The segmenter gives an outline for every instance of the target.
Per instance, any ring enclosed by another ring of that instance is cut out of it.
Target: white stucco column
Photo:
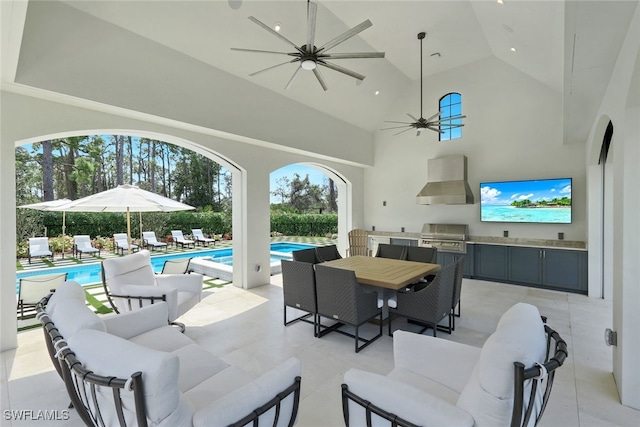
[[[234,174],[233,193],[234,191],[233,212],[234,268],[233,285],[247,289],[270,283],[270,238],[269,171],[257,165],[248,172]]]
[[[15,269],[16,227],[16,220],[15,211],[16,207],[15,182],[15,142],[6,132],[7,127],[3,126],[0,136],[0,184],[0,240],[3,244],[0,259],[0,305],[0,352],[17,347],[17,341],[16,294],[14,283],[16,279]]]

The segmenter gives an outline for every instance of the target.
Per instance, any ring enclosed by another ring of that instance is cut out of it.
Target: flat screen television
[[[572,222],[572,198],[571,194],[572,184],[572,178],[560,178],[556,179],[527,180],[496,182],[480,182],[481,203],[480,201],[481,221],[488,222],[538,223],[548,223],[567,224]]]

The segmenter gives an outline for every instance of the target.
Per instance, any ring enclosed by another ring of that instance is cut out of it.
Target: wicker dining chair
[[[284,299],[284,326],[300,321],[314,324],[314,336],[318,336],[317,305],[316,288],[314,264],[310,263],[297,261],[281,260],[282,272],[282,280]],[[293,319],[287,320],[287,307],[290,307],[307,313],[303,314]],[[313,315],[313,320],[308,319]]]
[[[379,257],[392,259],[405,260],[407,255],[407,246],[402,245],[386,244],[378,244],[377,254],[374,256]]]
[[[366,292],[362,285],[357,281],[354,271],[319,264],[315,266],[316,276],[317,305],[319,318],[318,337],[333,331],[355,338],[355,352],[357,353],[382,336],[382,310],[378,306],[378,296],[376,292]],[[359,335],[359,327],[375,317],[379,317],[379,334],[367,340]],[[339,322],[328,327],[321,324],[321,316]],[[351,334],[339,328],[345,324],[355,327],[355,333]],[[359,341],[364,341],[363,345],[359,346]]]
[[[305,249],[293,251],[292,254],[293,260],[308,263],[315,264],[319,262],[317,258],[315,248],[311,248],[309,249]]]
[[[342,257],[339,252],[336,245],[329,245],[327,246],[319,246],[315,248],[317,258],[319,262],[325,262],[337,259],[341,259]]]
[[[398,317],[404,317],[416,323],[424,325],[424,328],[418,333],[422,334],[427,328],[433,328],[433,335],[435,338],[439,323],[443,318],[448,318],[449,325],[443,329],[450,334],[452,329],[451,318],[451,304],[453,299],[456,263],[453,263],[440,269],[435,278],[431,283],[418,283],[411,292],[397,292],[397,308],[389,307],[389,336],[393,335],[391,325],[393,316]]]

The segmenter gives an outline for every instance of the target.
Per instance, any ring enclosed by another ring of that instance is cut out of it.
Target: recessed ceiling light
[[[503,4],[505,2],[502,0],[497,0],[498,5],[499,4]]]
[[[511,47],[510,49],[512,52],[516,52],[516,48],[515,47]]]
[[[277,22],[276,22],[273,27],[276,32],[280,32],[280,31],[282,27],[281,23]]]
[[[376,96],[379,95],[380,91],[376,90],[374,93]]]

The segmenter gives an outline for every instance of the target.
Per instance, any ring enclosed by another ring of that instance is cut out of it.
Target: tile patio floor
[[[271,284],[248,290],[227,286],[207,290],[202,302],[180,319],[187,325],[186,333],[206,349],[229,363],[259,375],[294,355],[302,361],[302,396],[297,427],[331,427],[343,425],[340,400],[340,386],[344,372],[352,366],[384,374],[393,367],[392,338],[385,335],[357,355],[353,352],[353,340],[340,334],[329,334],[322,338],[314,338],[311,324],[297,323],[285,328],[282,324],[282,300],[281,275],[271,276]],[[565,364],[558,372],[550,403],[540,425],[550,427],[637,426],[640,412],[620,405],[612,373],[612,351],[603,342],[603,330],[611,325],[612,302],[579,295],[469,279],[464,279],[462,293],[462,314],[452,335],[438,334],[441,338],[480,346],[495,327],[500,315],[515,303],[521,301],[534,304],[568,343],[570,354]],[[2,409],[63,410],[69,405],[63,384],[53,369],[47,355],[41,330],[31,330],[18,334],[19,348],[0,354],[1,397]],[[31,423],[2,419],[1,426],[76,426],[81,424],[72,410],[70,420]],[[415,326],[394,320],[394,326],[413,331]]]

